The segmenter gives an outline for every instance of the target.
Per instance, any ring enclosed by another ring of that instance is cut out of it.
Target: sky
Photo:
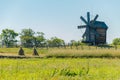
[[[120,0],[0,0],[0,32],[1,34],[2,30],[8,28],[8,29],[12,29],[16,32],[20,33],[22,29],[26,29],[30,28],[34,30],[36,32],[41,32],[45,33],[45,37],[48,39],[55,36],[64,40],[67,42],[68,42],[71,40],[81,40],[82,36],[83,32],[84,34],[84,29],[77,29],[77,26],[80,25],[85,24],[80,20],[80,16],[84,16],[82,17],[86,18],[86,13],[90,11],[91,17],[89,18],[93,19],[97,13],[99,16],[97,20],[99,21],[103,21],[107,24],[108,28],[107,35],[107,42],[110,43],[111,43],[114,38],[119,38],[120,36],[120,24],[119,26],[120,20]]]

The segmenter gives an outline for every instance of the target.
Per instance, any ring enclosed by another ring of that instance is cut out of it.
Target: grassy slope
[[[57,59],[59,58],[51,58],[47,59],[0,59],[0,80],[119,80],[120,78],[120,60],[118,59],[98,59],[96,58],[92,59],[88,59],[72,58]]]

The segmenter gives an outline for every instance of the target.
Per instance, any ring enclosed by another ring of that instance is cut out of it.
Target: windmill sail
[[[90,14],[91,13],[87,12],[87,16],[88,26],[90,23]]]
[[[80,25],[82,26],[78,26],[78,29],[82,28],[86,28],[86,25]]]
[[[88,23],[81,15],[80,19],[87,25]]]
[[[97,20],[98,16],[99,15],[96,15],[93,21],[94,24],[96,20]]]

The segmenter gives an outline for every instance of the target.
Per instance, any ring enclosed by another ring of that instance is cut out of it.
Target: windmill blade
[[[82,36],[84,38],[85,35],[86,37],[86,30]]]
[[[85,35],[86,37],[87,31],[87,27],[83,35],[82,34],[83,39]]]
[[[90,12],[87,12],[87,19],[89,25],[90,23]]]
[[[82,35],[83,39],[86,35],[86,41],[90,41],[90,35],[89,28],[86,28],[85,33]]]
[[[82,37],[90,35],[89,34],[89,29],[87,27],[83,35],[82,36]]]
[[[88,23],[81,15],[80,19],[87,25],[88,25]]]
[[[82,25],[77,27],[79,28],[77,29],[84,28],[86,27],[86,25]]]
[[[93,21],[93,23],[97,20],[98,16],[99,15],[96,15]]]

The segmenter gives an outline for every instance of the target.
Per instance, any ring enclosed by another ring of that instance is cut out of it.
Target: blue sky
[[[103,21],[107,24],[109,28],[107,34],[107,42],[110,43],[111,43],[112,40],[117,37],[120,37],[120,25],[119,27],[120,19],[120,9],[119,11],[120,5],[120,0],[0,0],[0,32],[4,29],[6,28],[13,29],[17,32],[21,32],[22,29],[26,28],[30,28],[34,30],[36,32],[38,31],[43,32],[45,33],[45,37],[49,39],[50,38],[56,36],[63,39],[67,42],[71,40],[80,40],[84,31],[84,29],[82,30],[77,29],[77,26],[83,24],[85,24],[80,20],[80,16],[84,16],[86,19],[86,14],[88,11],[92,14],[91,15],[92,20],[96,14],[99,14],[99,16],[97,20],[102,21]]]

